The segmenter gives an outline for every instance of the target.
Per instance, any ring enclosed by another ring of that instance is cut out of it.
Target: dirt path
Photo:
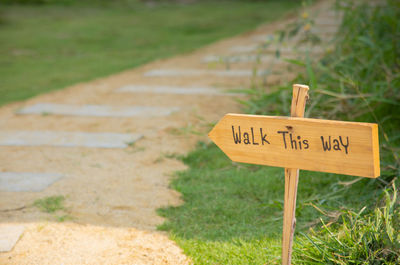
[[[175,243],[169,240],[166,234],[156,231],[156,226],[162,223],[163,219],[155,213],[157,208],[181,203],[179,194],[167,187],[173,172],[185,168],[172,154],[186,154],[200,138],[205,140],[209,122],[216,121],[228,112],[239,112],[239,106],[234,97],[209,94],[117,93],[116,89],[129,85],[192,87],[213,87],[217,91],[248,86],[251,80],[250,76],[234,77],[224,75],[228,66],[223,63],[213,62],[203,63],[206,55],[239,55],[231,47],[253,45],[261,34],[271,34],[293,20],[287,19],[279,22],[261,27],[254,31],[237,37],[221,41],[192,53],[153,63],[112,76],[81,84],[0,108],[0,131],[38,131],[139,133],[144,136],[133,145],[123,149],[113,148],[109,149],[81,147],[29,146],[0,146],[0,172],[56,172],[65,176],[40,192],[18,192],[0,191],[0,222],[2,226],[17,224],[25,226],[24,233],[11,252],[0,253],[0,264],[186,264],[190,262]],[[37,103],[52,103],[78,105],[90,104],[95,105],[130,106],[179,107],[179,111],[164,117],[136,117],[122,118],[71,116],[42,114],[18,115],[15,111]],[[51,214],[42,212],[36,207],[31,206],[35,200],[49,196],[65,196],[65,210]],[[186,76],[145,76],[148,71],[155,69],[194,69],[207,71],[202,73],[190,73]],[[278,63],[273,65],[275,73],[267,80],[267,84],[288,81],[293,75],[288,72],[284,63]],[[317,17],[331,21],[337,19],[327,8],[330,4],[323,2],[313,9],[322,10]],[[252,69],[254,62],[229,63],[229,71]],[[261,68],[271,67],[272,63],[263,63]],[[201,132],[201,137],[191,132]]]

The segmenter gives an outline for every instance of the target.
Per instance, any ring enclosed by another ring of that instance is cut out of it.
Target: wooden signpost
[[[308,86],[294,84],[290,117],[232,114],[226,114],[208,134],[211,139],[232,161],[281,167],[285,167],[285,183],[282,258],[282,264],[287,265],[291,264],[291,255],[293,238],[295,227],[295,212],[299,169],[327,172],[372,178],[376,178],[380,175],[378,129],[377,124],[367,123],[335,121],[327,120],[304,118],[305,104],[308,98]]]

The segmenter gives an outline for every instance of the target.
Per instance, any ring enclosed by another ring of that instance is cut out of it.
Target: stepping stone
[[[63,177],[63,175],[55,173],[28,173],[6,172],[0,172],[0,191],[11,192],[38,192],[42,191],[55,182]]]
[[[335,18],[342,16],[342,12],[340,12],[336,10],[325,10],[327,11],[322,11],[324,12],[320,14],[324,16],[324,17]]]
[[[93,133],[71,132],[38,131],[7,131],[9,132],[0,131],[0,146],[46,146],[69,147],[79,147],[102,148],[125,148],[130,144],[140,139],[143,135],[139,134],[132,134],[110,133]]]
[[[260,51],[261,52],[275,52],[278,50],[282,53],[290,53],[305,52],[308,50],[312,53],[321,53],[325,51],[321,46],[311,47],[310,48],[302,46],[298,47],[281,47],[279,48],[274,46],[270,46],[263,48],[262,46],[258,45],[244,45],[242,46],[235,46],[230,48],[230,51],[235,52],[244,53]]]
[[[277,41],[274,40],[273,36],[264,34],[258,34],[252,36],[252,40],[253,40],[259,44],[253,44],[255,45],[259,45],[262,47],[261,45],[267,45],[265,44],[273,45],[277,45]],[[291,37],[290,40],[291,43],[296,44],[299,38],[299,34],[296,35]]]
[[[252,39],[256,41],[266,42],[269,41],[267,42],[272,42],[274,39],[274,35],[270,34],[256,34],[258,35],[254,35],[253,34]]]
[[[189,95],[193,94],[197,95],[201,94],[208,95],[219,95],[223,96],[230,95],[237,95],[234,93],[226,93],[222,91],[218,91],[217,89],[210,87],[188,87],[166,86],[157,86],[135,85],[128,85],[115,90],[118,92],[141,93],[147,93],[170,94],[174,94]]]
[[[24,226],[20,225],[1,224],[0,227],[0,252],[7,252],[11,251],[17,242],[20,238],[24,231]]]
[[[333,35],[337,33],[339,25],[337,24],[333,25],[329,25],[317,24],[313,26],[312,27],[310,31],[315,34],[320,35],[326,35],[328,34]],[[254,41],[264,43],[269,43],[268,40],[268,35],[254,35],[252,38]],[[302,30],[296,35],[291,37],[289,41],[290,42],[295,43],[304,36],[304,31]],[[247,47],[245,48],[234,48],[236,49],[240,49],[237,51],[242,52],[251,52],[258,49],[259,47],[261,48],[262,46],[253,45],[255,46],[252,48]],[[270,41],[271,45],[277,45],[276,42],[271,42]],[[275,47],[276,46],[270,46],[265,49],[271,49],[271,47]],[[263,44],[258,44],[261,45]],[[238,50],[233,50],[236,51]]]
[[[258,55],[238,55],[226,56],[208,55],[202,59],[202,62],[206,63],[217,62],[226,63],[224,62],[231,63],[251,62],[255,62],[259,60],[262,62],[273,62],[277,60],[277,58],[273,56],[269,55],[268,56],[264,55],[256,56]]]
[[[222,77],[249,77],[253,75],[253,70],[212,70],[190,69],[155,69],[145,73],[144,76],[151,77],[171,77],[188,76],[211,75]],[[257,74],[259,76],[269,72],[258,71]]]
[[[314,22],[316,26],[333,27],[339,27],[341,23],[341,19],[316,19]]]
[[[268,50],[263,48],[259,45],[236,45],[238,46],[231,47],[229,50],[233,52],[245,53],[259,51],[257,50],[264,51]]]
[[[179,110],[179,108],[175,107],[168,108],[158,107],[136,106],[134,107],[121,107],[117,106],[97,105],[85,105],[81,106],[75,105],[58,104],[46,103],[39,103],[34,105],[26,107],[22,109],[17,112],[19,114],[55,114],[60,115],[83,116],[106,117],[117,117],[156,116],[166,116],[171,114],[171,113]]]
[[[315,27],[310,29],[311,32],[318,35],[319,34],[330,34],[335,35],[337,33],[338,29],[337,27]]]

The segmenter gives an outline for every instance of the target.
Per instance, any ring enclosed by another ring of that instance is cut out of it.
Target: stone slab
[[[309,47],[279,47],[269,46],[264,48],[258,44],[254,44],[250,45],[242,45],[234,46],[230,48],[230,51],[234,52],[243,53],[258,52],[256,51],[263,52],[275,52],[278,50],[282,53],[292,53],[305,52],[308,50],[312,53],[320,53],[325,52],[323,48],[319,46],[313,47],[307,48]]]
[[[258,55],[246,54],[244,55],[209,55],[205,56],[202,60],[203,63],[210,63],[214,62],[227,63],[240,63],[255,62],[259,61],[264,62],[276,62],[277,60],[276,56],[270,55]]]
[[[11,192],[38,192],[42,191],[55,182],[63,177],[63,175],[56,173],[39,173],[17,172],[0,172],[0,191]]]
[[[19,114],[50,114],[63,115],[80,116],[103,117],[133,117],[142,116],[146,117],[157,116],[166,116],[171,114],[171,113],[180,110],[176,107],[167,108],[163,107],[140,106],[126,107],[115,106],[101,105],[81,105],[83,106],[75,105],[60,104],[46,103],[39,103],[34,105],[26,107],[16,112]]]
[[[339,27],[341,23],[341,20],[339,19],[331,19],[322,18],[314,20],[314,22],[316,26],[331,27]]]
[[[338,29],[338,27],[314,27],[310,29],[311,32],[318,35],[318,34],[327,35],[335,35],[337,33]]]
[[[255,41],[266,42],[270,43],[274,41],[275,36],[272,34],[257,34],[250,37]]]
[[[234,46],[229,49],[231,52],[246,53],[254,52],[259,51],[266,51],[269,49],[264,49],[263,47],[258,44],[253,44],[251,45],[238,45]]]
[[[189,87],[167,86],[158,86],[136,85],[126,85],[128,86],[121,87],[116,90],[116,92],[142,93],[146,93],[169,94],[192,95],[219,95],[223,96],[228,95],[236,95],[235,93],[231,93],[220,91],[214,88],[210,87]]]
[[[249,77],[253,75],[253,70],[213,70],[191,69],[155,69],[149,71],[144,74],[144,76],[149,77],[175,77],[192,76],[211,75],[221,77]],[[265,72],[260,71],[256,74],[260,76],[266,73]]]
[[[69,147],[78,147],[101,148],[126,148],[129,144],[138,140],[143,136],[140,134],[132,134],[110,133],[94,133],[72,132],[37,131],[0,131],[0,146],[46,146]]]
[[[8,252],[12,250],[17,242],[19,240],[25,229],[23,225],[17,225],[1,224],[0,227],[0,252]]]

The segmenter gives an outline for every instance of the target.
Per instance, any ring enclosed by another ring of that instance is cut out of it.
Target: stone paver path
[[[51,114],[62,115],[83,116],[102,117],[135,117],[140,116],[144,117],[161,116],[167,116],[174,112],[178,111],[180,108],[173,107],[167,108],[163,107],[143,106],[135,106],[131,107],[121,106],[93,105],[69,105],[65,104],[43,103],[39,103],[34,105],[28,106],[16,112],[19,114],[36,114],[47,115]]]
[[[38,192],[42,191],[50,185],[63,177],[61,174],[55,173],[44,173],[46,172],[38,173],[11,172],[0,172],[0,191],[11,192],[27,192],[31,191],[34,192]]]
[[[193,87],[163,86],[164,85],[157,86],[135,85],[128,85],[117,89],[116,92],[140,93],[163,94],[170,94],[193,95],[216,95],[225,96],[229,95],[236,94],[222,91],[211,87]]]
[[[125,148],[139,140],[143,135],[139,134],[107,133],[95,133],[73,132],[47,131],[0,131],[0,146],[46,146],[69,147],[80,147],[103,148]]]
[[[184,154],[191,150],[197,141],[206,138],[210,122],[216,121],[228,112],[239,112],[239,106],[233,93],[224,95],[226,91],[245,88],[254,81],[265,86],[288,81],[295,76],[295,68],[287,72],[287,63],[273,57],[274,46],[258,54],[262,42],[294,20],[286,20],[262,26],[252,32],[216,43],[192,53],[151,63],[135,69],[33,98],[24,102],[14,103],[0,108],[0,242],[0,264],[186,264],[191,263],[178,246],[163,233],[156,231],[156,227],[164,221],[155,212],[157,208],[181,203],[179,194],[169,188],[170,175],[175,171],[185,169],[184,165],[170,154]],[[339,18],[329,10],[333,1],[322,1],[312,9],[316,16],[316,26],[311,29],[324,35],[322,46],[309,49],[316,54],[322,53],[339,24]],[[65,196],[64,210],[53,213],[46,213],[32,205],[34,201],[49,196]],[[286,58],[296,58],[307,49],[293,42],[282,45],[282,56]],[[255,65],[259,71],[253,72]]]
[[[248,69],[240,70],[216,70],[196,69],[154,69],[143,74],[148,77],[160,76],[161,77],[172,77],[195,76],[203,76],[224,77],[233,77],[235,78],[250,77],[253,75],[253,71]],[[257,73],[258,75],[262,75],[263,71]]]
[[[3,252],[7,252],[11,251],[14,246],[19,239],[22,235],[24,231],[24,226],[20,225],[8,224],[0,224],[0,253]]]

